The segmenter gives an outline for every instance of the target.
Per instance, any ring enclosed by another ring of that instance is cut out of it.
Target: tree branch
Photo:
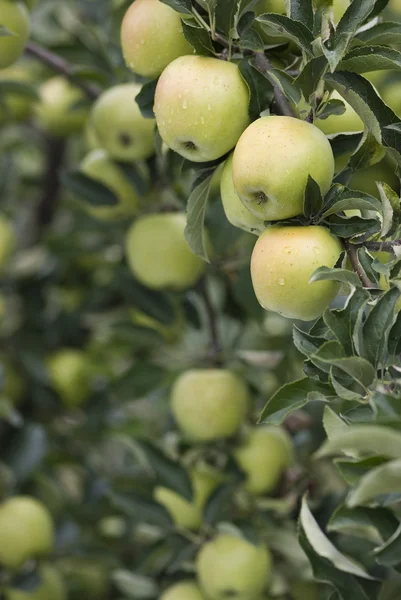
[[[274,90],[275,101],[282,115],[286,116],[295,117],[294,112],[288,101],[282,91],[279,87],[272,79],[269,74],[273,67],[268,59],[263,52],[254,52],[255,59],[255,63],[257,68],[262,74],[266,75],[267,79],[273,84]]]
[[[369,250],[377,252],[384,251],[384,252],[395,253],[395,247],[401,247],[401,240],[392,240],[394,241],[381,242],[377,242],[367,241],[362,244],[356,246],[363,246]]]
[[[353,245],[347,240],[343,240],[347,253],[353,269],[357,274],[361,282],[365,288],[371,288],[375,286],[373,284],[367,276],[359,261],[357,253],[357,246]]]
[[[85,94],[92,100],[97,98],[100,94],[101,90],[96,85],[84,81],[75,75],[73,66],[61,57],[45,48],[44,48],[33,42],[28,42],[25,48],[25,53],[38,59],[55,71],[63,75],[75,85],[84,91]]]
[[[207,286],[206,278],[204,276],[199,282],[197,286],[199,294],[200,294],[204,302],[205,309],[207,314],[210,339],[210,357],[216,366],[221,366],[221,360],[220,356],[222,348],[217,323],[217,315],[210,296]]]

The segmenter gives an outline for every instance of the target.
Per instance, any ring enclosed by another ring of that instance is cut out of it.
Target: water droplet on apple
[[[279,284],[280,286],[284,286],[285,284],[285,280],[284,278],[280,278],[279,280]]]
[[[182,104],[182,108],[185,109],[187,108],[187,101],[185,98]]]
[[[202,124],[205,124],[205,120],[201,115],[200,120]]]
[[[291,254],[292,250],[293,249],[289,246],[285,246],[284,248],[284,252],[287,254]]]
[[[320,253],[320,249],[316,246],[314,246],[312,250],[313,250],[313,252],[315,255],[319,255]]]
[[[211,105],[209,102],[207,107],[210,112],[211,110]]]

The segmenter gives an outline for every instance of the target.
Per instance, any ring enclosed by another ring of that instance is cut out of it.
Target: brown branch
[[[353,269],[355,271],[364,287],[367,288],[371,288],[375,286],[373,284],[367,276],[359,261],[357,253],[357,246],[353,245],[347,240],[343,240],[347,253]]]
[[[273,66],[263,52],[255,52],[255,64],[258,70],[267,77],[268,80],[273,84],[274,90],[275,101],[282,115],[286,116],[295,117],[294,112],[290,104],[284,94],[280,88],[273,80],[270,75],[271,70],[272,72]]]
[[[208,325],[210,337],[210,357],[216,366],[220,366],[222,362],[220,355],[222,350],[217,321],[217,315],[208,290],[206,278],[204,276],[199,282],[197,286],[198,291],[203,300],[208,320]]]
[[[25,48],[25,53],[38,59],[55,71],[63,75],[75,85],[84,91],[85,94],[92,100],[97,98],[101,92],[99,87],[91,83],[85,82],[75,75],[73,66],[60,56],[46,49],[33,42],[28,42]]]
[[[395,247],[401,247],[401,240],[392,240],[394,241],[382,242],[377,242],[367,241],[362,244],[358,245],[358,248],[362,246],[370,250],[377,252],[384,251],[384,252],[395,253]]]

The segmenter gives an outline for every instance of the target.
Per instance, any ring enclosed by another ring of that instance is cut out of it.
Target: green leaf
[[[186,39],[193,47],[198,55],[214,56],[215,52],[209,33],[203,28],[197,25],[192,22],[188,22],[183,21],[182,24],[184,35]]]
[[[155,118],[154,109],[153,111],[154,104],[154,100],[156,87],[158,82],[158,78],[143,84],[140,92],[136,95],[135,100],[138,105],[140,110],[143,117],[153,119]]]
[[[268,13],[257,17],[257,21],[261,24],[262,28],[265,27],[273,29],[278,33],[293,41],[296,45],[304,51],[306,55],[312,58],[313,54],[312,48],[313,36],[312,31],[300,21],[295,21],[286,16],[273,13]]]
[[[258,118],[263,111],[267,109],[270,105],[274,96],[274,90],[272,85],[268,79],[247,59],[242,59],[238,64],[242,76],[248,86],[250,95],[249,112],[250,118],[253,120]]]
[[[327,68],[327,59],[323,56],[313,58],[307,62],[294,82],[297,87],[301,89],[305,99],[309,101],[312,94],[314,94]]]
[[[245,11],[251,8],[256,4],[256,0],[218,0],[215,4],[215,10],[214,8],[216,25],[217,29],[226,37],[230,40],[238,37],[237,27],[240,20]]]
[[[318,214],[322,208],[323,204],[323,199],[319,185],[316,182],[309,174],[308,178],[304,193],[303,213],[306,218],[310,218]]]
[[[159,595],[159,589],[154,580],[141,574],[135,573],[121,569],[113,571],[112,579],[118,591],[128,598],[138,599],[147,598],[154,598]]]
[[[193,252],[205,261],[210,262],[206,245],[206,240],[204,224],[207,204],[210,193],[210,188],[213,175],[210,175],[199,184],[193,191],[188,201],[187,210],[187,222],[185,230],[185,238],[189,246]]]
[[[172,528],[172,520],[167,510],[149,497],[136,492],[130,494],[112,491],[108,495],[113,506],[114,506],[133,519],[156,525],[163,528]]]
[[[307,377],[284,385],[272,396],[263,409],[259,422],[264,423],[269,423],[277,425],[282,423],[286,417],[294,411],[313,401],[328,401],[333,393],[328,386],[313,379]]]
[[[335,341],[328,341],[320,347],[313,357],[319,361],[336,367],[351,377],[365,389],[372,385],[376,377],[376,373],[374,368],[371,363],[364,359],[356,356],[348,357],[344,357],[344,350],[339,342]]]
[[[101,183],[78,171],[74,171],[76,172],[62,173],[61,178],[62,185],[73,193],[94,206],[114,206],[118,204],[118,199],[114,193],[107,187]]]
[[[313,24],[314,18],[313,11],[312,0],[290,0],[289,7],[290,5],[290,16],[292,20],[298,21],[304,24],[309,30],[313,31]]]
[[[323,344],[327,341],[325,338],[312,335],[309,333],[300,329],[295,325],[293,327],[293,339],[294,345],[297,349],[300,352],[309,358],[315,354],[321,346]]]
[[[23,82],[14,80],[0,79],[0,102],[2,95],[10,94],[18,96],[25,97],[29,98],[33,100],[38,100],[39,98],[38,94],[36,90],[33,86]]]
[[[362,356],[372,363],[376,368],[383,364],[386,355],[388,339],[391,328],[395,321],[396,315],[394,314],[395,306],[400,296],[401,292],[396,288],[392,288],[379,299],[369,314],[363,327],[363,345]]]
[[[401,493],[401,459],[390,461],[373,469],[361,478],[356,486],[350,493],[347,499],[347,505],[351,507],[357,506],[369,502],[378,496],[388,494]]]
[[[143,197],[148,193],[150,188],[149,183],[143,176],[140,170],[134,163],[120,162],[115,162],[118,166],[123,172],[126,178],[128,179],[136,193],[140,196]]]
[[[176,11],[181,14],[192,14],[192,7],[191,0],[160,0],[164,3],[172,8]]]
[[[342,345],[347,355],[354,354],[354,339],[355,329],[358,323],[361,312],[363,312],[370,297],[369,293],[361,287],[356,288],[352,286],[351,293],[347,300],[346,306],[341,310],[332,310],[327,309],[323,315],[324,321],[333,334]]]
[[[166,378],[166,373],[161,367],[144,362],[135,364],[126,371],[117,379],[113,382],[110,388],[111,393],[115,395],[119,402],[123,402],[141,398],[150,392],[162,386]]]
[[[351,71],[360,74],[373,71],[386,70],[401,70],[401,52],[392,48],[376,45],[371,46],[358,46],[345,55],[339,66],[339,70],[346,71]]]
[[[342,503],[333,513],[327,525],[327,531],[350,535],[360,538],[369,540],[376,544],[380,544],[394,534],[397,529],[398,522],[390,510],[378,507],[374,509],[370,508],[350,508]]]
[[[396,22],[382,22],[357,33],[355,40],[367,44],[374,43],[380,45],[385,45],[389,46],[395,44],[400,44],[401,40],[401,24]]]
[[[321,111],[319,109],[318,115],[319,119],[325,119],[333,115],[341,115],[345,113],[345,105],[343,101],[335,99],[331,99],[326,103]]]
[[[14,477],[18,483],[23,483],[30,478],[35,471],[42,466],[42,464],[48,451],[48,436],[46,430],[40,425],[31,423],[26,425],[13,436],[10,446],[6,450],[4,457],[4,461],[13,472]]]
[[[361,287],[361,283],[357,275],[352,271],[345,269],[338,268],[320,267],[313,274],[309,281],[311,283],[317,281],[322,281],[329,280],[336,281],[341,283],[348,284],[352,287]]]
[[[203,512],[203,518],[204,522],[213,525],[223,518],[227,513],[227,508],[235,492],[238,488],[238,482],[232,482],[228,483],[223,483],[215,489],[209,498]]]
[[[377,186],[379,191],[383,207],[383,219],[382,228],[380,234],[381,237],[390,236],[394,234],[400,225],[401,215],[400,199],[397,193],[393,191],[391,187],[386,182],[377,182]]]
[[[391,458],[401,458],[401,433],[383,426],[373,425],[355,425],[342,433],[325,442],[316,454],[316,458],[321,458],[343,452],[347,454],[349,451],[361,453],[372,456],[376,455]]]
[[[374,549],[374,554],[376,559],[379,564],[389,567],[396,566],[401,563],[401,525],[398,528],[388,540],[379,547]]]
[[[257,30],[253,25],[255,16],[253,12],[248,12],[243,15],[238,24],[238,34],[239,38],[238,43],[243,52],[245,50],[250,50],[254,52],[263,52],[264,48],[264,43],[260,34]]]
[[[384,152],[383,146],[378,142],[370,132],[365,131],[363,141],[355,153],[351,157],[349,161],[349,165],[354,172],[380,162],[383,158]]]
[[[377,466],[385,463],[387,461],[383,457],[376,456],[363,459],[347,458],[336,458],[333,462],[346,483],[351,486],[355,484],[367,473]],[[347,450],[347,454],[351,456],[352,452]],[[357,456],[357,451],[353,453]]]
[[[337,214],[329,217],[327,223],[332,233],[338,237],[351,239],[358,235],[369,232],[372,235],[380,230],[380,221],[375,219],[365,219],[361,217],[348,217]]]
[[[323,219],[342,212],[345,210],[356,209],[373,211],[378,213],[382,213],[382,203],[376,198],[358,190],[354,190],[343,187],[340,193],[337,194],[335,202],[330,205],[323,213]]]

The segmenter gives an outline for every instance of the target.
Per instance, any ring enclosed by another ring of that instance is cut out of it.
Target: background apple
[[[50,380],[53,386],[66,406],[71,408],[80,406],[85,403],[90,394],[90,374],[88,361],[85,353],[81,350],[64,348],[59,350],[51,356],[48,361],[48,365]]]
[[[40,566],[39,573],[41,581],[37,587],[32,591],[25,591],[15,588],[7,588],[5,592],[5,600],[67,600],[67,590],[63,579],[57,569],[50,565],[45,565]]]
[[[7,263],[8,259],[10,255],[13,251],[16,245],[16,238],[14,230],[11,223],[5,215],[0,214],[0,269],[3,269]]]
[[[309,174],[316,182],[324,195],[331,185],[334,172],[334,158],[329,142],[323,133],[312,124],[291,117],[267,116],[254,121],[245,131],[239,139],[233,155],[233,178],[235,190],[244,204],[256,217],[266,220],[280,220],[301,214],[303,209],[304,193]]]
[[[57,76],[49,79],[42,84],[39,89],[40,101],[35,104],[35,112],[37,121],[40,127],[57,137],[63,137],[79,131],[83,128],[88,115],[88,109],[86,105],[86,98],[83,92],[78,88],[72,84],[64,76]]]
[[[13,35],[0,36],[0,69],[8,67],[14,63],[22,54],[29,35],[29,15],[25,5],[21,2],[12,0],[0,0],[0,25],[6,28]]]
[[[184,581],[186,582],[181,582],[170,587],[164,592],[160,598],[160,600],[206,600],[198,586],[194,582],[190,581]]]
[[[142,87],[136,83],[125,83],[110,88],[101,95],[94,104],[90,116],[90,124],[96,135],[98,142],[114,159],[124,161],[134,161],[148,158],[154,151],[154,135],[155,123],[153,119],[147,119],[143,117],[135,100]]]
[[[325,119],[317,118],[314,123],[325,135],[336,134],[342,132],[356,132],[364,130],[364,125],[362,120],[349,103],[346,102],[338,92],[335,89],[330,96],[330,100],[341,100],[345,106],[345,112],[340,115],[331,115]]]
[[[153,289],[162,289],[167,288],[177,290],[183,290],[193,285],[204,272],[206,264],[190,250],[185,240],[184,233],[186,218],[183,213],[164,213],[143,216],[136,220],[128,232],[126,240],[126,251],[128,263],[131,269],[140,282]]]
[[[320,316],[337,294],[339,287],[334,281],[322,281],[309,283],[310,278],[316,269],[322,266],[333,267],[337,261],[342,251],[341,243],[326,228],[318,226],[299,227],[295,226],[276,226],[267,228],[256,242],[251,259],[251,273],[254,290],[259,302],[265,309],[275,311],[287,317],[309,321]]]
[[[209,441],[224,437],[229,437],[235,433],[244,419],[248,408],[249,397],[247,388],[242,380],[234,373],[225,369],[197,369],[184,372],[176,381],[172,391],[171,404],[173,414],[178,425],[184,434],[191,440],[204,441]]]
[[[233,148],[241,134],[249,123],[248,109],[249,99],[248,89],[235,64],[208,57],[191,55],[181,57],[170,63],[163,72],[158,82],[155,97],[155,112],[158,128],[163,141],[172,149],[189,160],[196,162],[204,162],[217,159]]]
[[[400,181],[396,173],[396,166],[394,162],[391,158],[386,156],[379,163],[358,171],[352,175],[347,185],[351,189],[359,190],[375,197],[379,198],[380,196],[376,183],[377,181],[387,183],[395,192],[399,193],[400,187]]]

